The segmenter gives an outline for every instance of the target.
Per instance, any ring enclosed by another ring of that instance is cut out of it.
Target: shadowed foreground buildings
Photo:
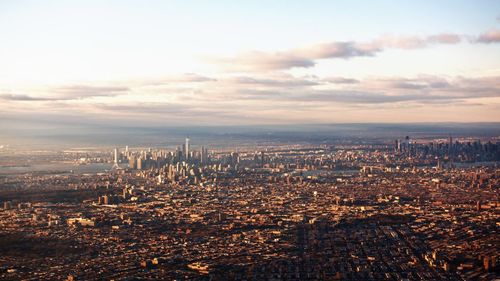
[[[38,158],[73,158],[88,165],[104,160],[120,167],[98,173],[36,172],[10,174],[0,178],[2,208],[0,215],[0,278],[7,280],[92,280],[97,279],[130,280],[134,279],[199,280],[493,280],[498,277],[498,192],[500,171],[497,167],[500,154],[498,143],[490,140],[479,144],[461,140],[455,143],[446,140],[410,141],[400,146],[392,140],[385,141],[338,143],[326,145],[277,145],[270,147],[241,147],[238,151],[210,150],[187,143],[177,150],[153,149],[102,151],[87,152],[85,160],[78,154],[57,154]],[[23,162],[21,155],[6,157],[4,161]]]

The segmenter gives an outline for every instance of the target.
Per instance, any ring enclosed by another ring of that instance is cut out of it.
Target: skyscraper
[[[449,137],[448,152],[449,157],[452,157],[453,155],[453,140],[451,134]]]
[[[200,162],[201,164],[205,164],[207,159],[206,160],[207,155],[206,154],[205,147],[203,146],[201,147],[200,156]]]
[[[137,163],[135,156],[130,156],[129,159],[129,168],[134,169],[136,168],[136,161]]]
[[[407,135],[405,138],[405,143],[406,155],[409,157],[411,154],[410,139],[409,135],[408,137]]]
[[[118,169],[120,168],[118,164],[119,160],[118,159],[118,149],[116,148],[114,148],[114,163],[112,167],[112,169]]]
[[[138,170],[142,170],[143,168],[143,161],[142,157],[139,157],[137,160],[136,169]]]
[[[186,138],[185,141],[185,159],[187,163],[189,160],[189,138]]]

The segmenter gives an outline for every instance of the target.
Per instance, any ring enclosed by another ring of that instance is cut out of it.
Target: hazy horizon
[[[496,122],[470,123],[424,123],[352,123],[268,125],[216,126],[164,126],[148,127],[140,126],[136,127],[130,126],[64,126],[29,128],[7,130],[0,133],[1,141],[0,146],[15,148],[25,148],[29,147],[42,149],[67,148],[83,146],[93,147],[132,146],[178,146],[184,138],[189,136],[195,145],[208,145],[217,146],[251,144],[263,144],[288,142],[317,144],[326,141],[339,140],[353,138],[363,138],[368,140],[381,139],[402,138],[408,135],[415,139],[459,137],[494,138],[500,138],[500,123]]]

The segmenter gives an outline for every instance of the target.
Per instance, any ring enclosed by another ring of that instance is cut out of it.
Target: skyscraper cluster
[[[134,151],[130,150],[127,145],[122,153],[116,147],[113,152],[113,168],[125,168],[143,170],[153,168],[159,168],[169,164],[186,163],[195,165],[206,164],[210,163],[210,157],[207,147],[201,146],[199,150],[193,150],[190,145],[190,139],[186,138],[184,143],[173,151],[170,151],[165,149],[153,150],[151,149]]]

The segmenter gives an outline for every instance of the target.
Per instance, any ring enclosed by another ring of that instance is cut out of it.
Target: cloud
[[[193,73],[186,73],[182,75],[177,77],[173,77],[172,80],[172,81],[177,82],[199,82],[216,81],[216,79],[200,75]]]
[[[147,86],[151,85],[153,86],[169,84],[180,83],[197,83],[217,81],[216,79],[194,73],[186,73],[178,75],[173,75],[165,77],[154,79],[150,79],[141,81],[140,80],[138,84]]]
[[[338,58],[348,59],[352,57],[367,56],[374,56],[379,50],[369,45],[358,44],[354,42],[331,42],[333,43],[320,44],[312,46],[308,48],[296,49],[290,51],[269,53],[258,51],[254,51],[245,53],[232,58],[213,59],[212,62],[222,65],[225,68],[231,70],[256,71],[263,71],[287,69],[300,67],[301,68],[307,68],[315,66],[317,59]]]
[[[378,84],[378,87],[384,89],[399,89],[408,90],[439,89],[446,88],[451,86],[448,80],[439,77],[431,76],[425,76],[411,79],[405,78],[399,78],[379,79],[372,81],[367,82],[373,84]]]
[[[33,97],[28,95],[18,94],[20,95],[8,94],[1,94],[0,97],[0,99],[14,101],[42,101],[53,100],[49,98]]]
[[[241,112],[233,108],[210,107],[202,106],[198,106],[190,104],[168,103],[139,103],[132,105],[123,105],[95,104],[93,107],[98,113],[117,118],[130,119],[143,118],[147,120],[153,118],[155,120],[150,120],[151,123],[163,123],[162,119],[175,120],[189,120],[196,121],[199,123],[210,123],[214,118],[220,121],[235,120],[241,117]]]
[[[241,54],[231,58],[221,58],[211,59],[210,62],[221,65],[224,69],[240,71],[262,71],[279,70],[295,68],[306,68],[315,66],[317,60],[338,58],[339,59],[348,59],[358,57],[372,57],[387,49],[410,49],[425,48],[430,45],[441,44],[458,44],[463,40],[459,35],[450,33],[442,33],[423,37],[414,36],[410,37],[403,37],[387,35],[381,37],[370,42],[338,41],[318,44],[303,48],[292,49],[285,51],[271,53],[259,51],[254,51]]]
[[[92,97],[105,96],[113,96],[125,94],[129,91],[129,87],[107,86],[99,86],[77,85],[70,86],[64,86],[52,88],[51,87],[50,92],[58,94],[60,100],[73,99],[79,99]]]
[[[271,79],[269,78],[257,78],[246,76],[239,76],[237,77],[230,78],[225,82],[228,82],[237,85],[254,85],[258,86],[281,87],[295,87],[310,86],[319,85],[319,83],[315,81],[311,81],[311,80],[292,77],[290,76]]]
[[[429,75],[421,75],[413,78],[396,77],[368,78],[370,79],[360,80],[338,77],[325,78],[309,77],[315,84],[302,83],[305,78],[299,77],[289,77],[278,82],[249,76],[237,77],[238,84],[233,80],[219,80],[218,86],[204,89],[203,94],[193,97],[194,101],[201,103],[211,102],[229,102],[233,104],[247,104],[260,107],[264,104],[271,104],[275,106],[286,104],[290,108],[307,105],[316,107],[325,105],[338,104],[350,105],[348,107],[376,105],[433,104],[450,104],[475,102],[482,98],[500,98],[500,77],[465,78],[461,77],[444,77]],[[289,86],[295,84],[302,86]]]
[[[22,94],[0,94],[0,99],[14,101],[64,101],[84,99],[93,97],[110,96],[114,96],[127,94],[130,90],[128,87],[106,86],[70,85],[72,86],[64,86],[50,87],[45,90],[42,96],[40,96],[39,92],[37,96]]]
[[[430,95],[419,93],[395,94],[390,94],[385,92],[355,91],[330,90],[328,91],[321,91],[313,92],[307,95],[302,95],[295,98],[297,101],[312,102],[326,102],[348,104],[356,106],[357,105],[368,105],[409,103],[408,102],[424,104],[448,104],[462,102],[466,99],[472,98],[471,96],[431,94]]]
[[[329,77],[321,80],[329,83],[340,84],[355,84],[360,82],[359,80],[350,78],[338,77]]]
[[[284,102],[292,104],[291,108],[304,105],[304,103],[329,104],[335,103],[355,105],[365,104],[377,104],[416,100],[426,98],[415,94],[398,95],[390,94],[380,91],[373,91],[361,89],[355,90],[332,90],[315,90],[311,89],[306,91],[291,92],[284,89],[278,90],[241,89],[232,93],[233,99],[245,101],[252,101],[257,102],[262,101],[276,105]]]
[[[232,88],[226,94],[218,92],[220,99],[226,99],[229,95],[233,101],[251,101],[256,102],[261,101],[274,104],[289,103],[293,106],[306,103],[327,104],[331,103],[355,105],[399,104],[406,103],[431,104],[461,103],[478,98],[500,98],[500,77],[465,78],[461,77],[445,78],[434,76],[421,76],[416,78],[406,78],[402,77],[370,79],[361,81],[357,80],[346,83],[332,83],[335,85],[323,84],[321,88],[309,87],[298,88],[294,87],[287,87],[241,88]],[[320,81],[336,81],[343,82],[344,78],[325,78]]]
[[[496,43],[500,42],[500,30],[490,30],[490,31],[480,34],[476,41],[480,43]]]
[[[358,120],[384,108],[404,113],[403,107],[414,111],[416,107],[427,112],[445,110],[446,105],[461,106],[462,109],[469,105],[478,107],[478,116],[496,116],[492,113],[494,107],[500,105],[500,76],[482,77],[446,77],[430,75],[421,75],[414,77],[373,77],[362,79],[342,77],[295,76],[288,74],[269,73],[268,75],[220,75],[215,83],[187,85],[184,92],[180,93],[176,90],[149,88],[123,81],[116,84],[129,86],[115,88],[99,86],[90,87],[96,92],[123,93],[127,95],[98,99],[73,97],[83,91],[88,95],[89,86],[77,88],[57,87],[75,95],[69,94],[65,97],[39,97],[39,92],[28,92],[17,95],[4,91],[0,98],[14,101],[3,111],[21,114],[29,114],[33,107],[26,106],[29,101],[36,103],[36,111],[54,114],[82,114],[122,123],[133,122],[157,123],[166,122],[176,123],[189,122],[195,124],[199,122],[211,123],[218,122],[251,122],[275,120],[314,120],[329,120],[334,107],[339,117],[345,118],[338,110],[347,111],[364,110],[363,117],[352,116],[353,120]],[[76,98],[79,102],[69,102]],[[481,109],[488,113],[481,113]]]
[[[307,101],[333,102],[337,103],[358,104],[371,104],[392,103],[406,101],[412,101],[424,98],[417,95],[410,94],[404,95],[391,95],[381,92],[355,91],[330,90],[328,91],[314,92],[310,94],[298,97],[298,100]]]
[[[305,68],[312,67],[316,64],[313,59],[304,57],[299,55],[287,52],[281,52],[269,53],[257,51],[251,51],[232,58],[223,58],[211,59],[210,61],[216,64],[218,64],[229,70],[236,70],[251,71],[258,70],[262,71],[286,69],[297,67],[301,67]]]
[[[430,45],[437,44],[459,44],[462,40],[460,36],[456,34],[446,33],[442,33],[424,37],[414,36],[409,36],[403,37],[399,36],[387,35],[383,36],[378,39],[374,40],[371,44],[377,46],[381,49],[386,49],[390,48],[397,49],[414,49],[425,48]]]
[[[304,49],[300,49],[291,52],[302,54],[304,56],[309,56],[314,59],[339,58],[343,58],[345,59],[353,57],[373,56],[381,50],[378,46],[370,44],[361,44],[354,42],[331,42],[333,43],[320,44]]]
[[[423,103],[433,103],[437,100],[452,102],[456,102],[460,100],[468,100],[480,98],[496,98],[500,97],[500,77],[489,77],[471,78],[457,77],[448,79],[434,76],[422,76],[415,78],[402,78],[400,77],[394,78],[374,79],[361,82],[361,85],[356,89],[364,91],[380,92],[391,97],[381,97],[386,102],[390,102],[409,101]]]
[[[457,44],[461,42],[462,40],[460,36],[456,34],[446,33],[441,33],[443,34],[432,35],[427,37],[427,42],[430,43],[450,44]]]
[[[155,103],[140,103],[133,105],[126,105],[104,104],[95,104],[93,107],[99,110],[111,111],[117,113],[129,115],[132,113],[135,114],[183,114],[190,112],[192,108],[188,106],[176,104],[165,103],[161,104]]]

